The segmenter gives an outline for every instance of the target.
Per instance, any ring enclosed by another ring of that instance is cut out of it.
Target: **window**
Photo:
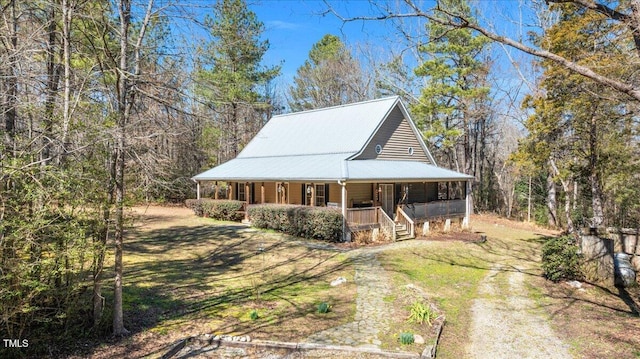
[[[312,193],[314,193],[314,206],[325,206],[325,200],[326,196],[325,191],[325,184],[314,184],[306,183],[305,186],[305,205],[311,205]]]
[[[237,194],[238,201],[246,201],[246,193],[245,189],[246,183],[242,182],[243,183],[238,183],[238,196]]]
[[[316,206],[321,206],[325,205],[325,185],[323,184],[316,184],[315,187],[315,202]]]
[[[408,147],[408,153],[411,157],[414,153],[414,151],[413,147]]]
[[[376,154],[381,154],[382,152],[382,146],[379,144],[378,143],[375,147],[375,150]]]

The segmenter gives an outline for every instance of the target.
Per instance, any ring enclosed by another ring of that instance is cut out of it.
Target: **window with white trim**
[[[325,191],[325,183],[319,184],[314,184],[306,183],[305,186],[305,205],[311,205],[312,192],[311,190],[313,186],[314,192],[313,190],[315,200],[314,205],[317,206],[325,206],[325,200],[326,196]]]
[[[238,196],[237,194],[238,201],[246,201],[246,190],[245,192],[246,186],[245,188],[246,184],[247,183],[242,182],[238,183]]]
[[[316,184],[315,187],[315,205],[318,206],[324,206],[325,204],[325,185],[323,184]]]

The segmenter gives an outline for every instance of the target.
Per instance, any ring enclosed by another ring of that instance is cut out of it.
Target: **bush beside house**
[[[236,221],[240,221],[244,218],[241,212],[243,208],[244,202],[233,200],[222,200],[200,199],[188,199],[185,203],[188,208],[192,209],[197,216],[212,218],[217,220]]]
[[[249,208],[249,215],[253,226],[260,228],[271,229],[289,234],[294,236],[324,240],[331,241],[340,241],[342,237],[343,216],[339,210],[331,208],[323,208],[303,206],[285,205],[256,205]]]

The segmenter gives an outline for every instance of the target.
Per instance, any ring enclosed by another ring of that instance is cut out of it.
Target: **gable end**
[[[352,159],[359,160],[368,160],[372,159],[389,160],[419,161],[424,163],[433,164],[429,156],[426,152],[409,122],[405,117],[399,106],[395,106],[372,137],[360,154]]]

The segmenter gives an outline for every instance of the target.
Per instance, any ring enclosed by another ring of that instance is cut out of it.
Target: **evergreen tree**
[[[493,171],[487,168],[486,158],[487,144],[491,137],[492,114],[490,108],[489,88],[487,78],[489,70],[488,60],[485,58],[488,39],[475,35],[468,29],[454,29],[433,21],[427,24],[428,42],[417,49],[428,58],[415,69],[415,74],[426,78],[426,86],[422,89],[419,101],[411,106],[418,127],[423,131],[423,135],[435,150],[435,156],[453,169],[475,176],[479,184],[476,191],[483,197],[488,196],[487,183],[491,182]],[[441,8],[471,16],[471,11],[466,0],[447,0],[441,2]]]
[[[204,130],[207,134],[216,133],[220,135],[220,152],[217,162],[223,162],[236,156],[241,148],[263,126],[261,112],[270,112],[271,105],[260,91],[261,87],[280,74],[280,66],[265,67],[261,65],[262,59],[269,47],[269,41],[259,39],[264,31],[264,26],[243,0],[220,0],[215,4],[213,16],[208,16],[204,22],[210,30],[212,40],[202,51],[202,58],[197,73],[198,83],[198,92],[204,97],[208,107],[214,112],[215,126],[220,131]]]
[[[288,103],[291,110],[298,111],[333,106],[366,100],[370,94],[369,84],[362,72],[359,62],[353,58],[343,42],[335,35],[327,34],[313,46],[309,53],[309,58],[297,71],[293,84],[289,90],[290,99]]]
[[[545,60],[540,62],[544,72],[541,83],[542,91],[526,100],[525,105],[535,111],[526,124],[530,136],[522,143],[521,151],[537,162],[539,168],[548,170],[554,181],[562,184],[567,228],[572,229],[574,220],[593,226],[602,226],[608,217],[610,224],[639,220],[633,213],[637,206],[630,205],[635,201],[629,199],[638,197],[638,190],[629,190],[638,186],[628,186],[637,181],[631,174],[638,165],[635,143],[633,118],[638,106],[627,98],[619,98],[611,88],[579,75],[552,61]],[[632,38],[615,36],[618,27],[603,16],[572,4],[560,4],[553,7],[560,19],[538,40],[541,45],[579,64],[591,64],[596,62],[612,76],[629,77],[637,68],[627,64],[628,49],[632,42]]]

